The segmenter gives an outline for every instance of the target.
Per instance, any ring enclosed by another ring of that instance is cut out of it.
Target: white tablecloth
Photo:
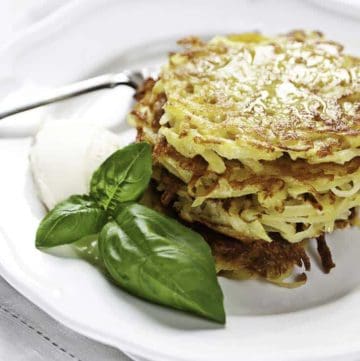
[[[23,297],[0,277],[0,360],[5,361],[64,361],[68,360],[79,361],[97,361],[101,360],[112,361],[130,361],[130,359],[122,353],[115,349],[89,339],[74,332],[58,323]]]

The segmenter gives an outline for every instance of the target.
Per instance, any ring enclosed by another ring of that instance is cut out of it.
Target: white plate
[[[283,289],[267,284],[253,281],[239,282],[222,279],[228,323],[224,327],[175,311],[149,304],[133,297],[110,285],[97,270],[80,260],[43,253],[34,249],[34,233],[44,210],[36,197],[28,167],[28,152],[31,138],[2,138],[13,134],[20,135],[33,131],[31,127],[22,132],[14,127],[10,120],[0,126],[0,162],[1,166],[0,201],[0,272],[13,286],[55,318],[79,332],[143,358],[160,361],[277,360],[353,360],[360,357],[360,302],[358,262],[360,258],[360,232],[356,230],[337,232],[328,239],[338,267],[328,276],[322,274],[315,260],[306,286],[293,290]],[[208,34],[258,29],[273,33],[281,32],[296,28],[317,28],[346,44],[351,51],[360,53],[360,44],[357,38],[359,27],[357,22],[324,12],[305,3],[291,1],[245,1],[225,0],[212,2],[208,0],[174,2],[166,1],[77,1],[21,36],[0,55],[6,60],[13,56],[12,74],[46,86],[68,81],[98,72],[158,63],[165,53],[173,48],[174,39],[185,34]],[[55,113],[71,114],[79,105],[77,101],[52,108]],[[18,127],[27,119],[18,122]]]
[[[358,0],[308,0],[319,6],[329,10],[337,12],[341,14],[347,15],[347,16],[359,19],[360,17],[360,1]]]

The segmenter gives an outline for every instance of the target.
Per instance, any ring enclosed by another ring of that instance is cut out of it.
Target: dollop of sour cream
[[[38,190],[39,196],[48,209],[52,209],[57,203],[64,200],[74,194],[85,194],[89,192],[90,181],[93,173],[101,164],[105,159],[118,149],[124,146],[119,136],[105,129],[95,125],[80,121],[76,122],[70,122],[59,119],[46,122],[40,129],[35,138],[30,154],[30,162],[34,180]]]

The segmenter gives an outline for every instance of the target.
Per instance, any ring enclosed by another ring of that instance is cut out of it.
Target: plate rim
[[[0,262],[0,275],[17,291],[35,305],[59,323],[78,333],[83,335],[91,339],[116,348],[127,354],[140,357],[150,361],[169,361],[171,357],[171,361],[194,361],[190,358],[186,357],[179,357],[174,354],[169,354],[165,352],[155,351],[152,349],[145,347],[140,343],[133,342],[108,335],[103,334],[99,330],[90,328],[86,325],[75,321],[52,305],[46,298],[42,298],[25,283],[19,282],[17,278],[7,271]],[[348,358],[360,355],[360,343],[358,349],[351,352],[344,352],[344,350],[339,350],[326,353],[323,351],[319,351],[311,356],[311,361],[324,361],[333,358],[341,357]],[[291,361],[296,361],[305,360],[304,355],[295,356],[290,352],[286,352],[276,358],[277,360],[282,361],[290,360],[289,357],[291,353]],[[6,242],[6,233],[0,224],[0,238]],[[255,358],[251,355],[246,361],[258,361],[259,359]],[[262,358],[262,361],[273,360],[273,358]],[[197,358],[197,360],[205,361],[207,358]],[[235,354],[226,356],[235,356]]]

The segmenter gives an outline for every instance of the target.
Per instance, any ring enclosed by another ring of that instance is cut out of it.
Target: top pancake
[[[179,43],[185,47],[183,51],[170,55],[169,63],[162,69],[160,77],[153,89],[154,95],[165,93],[166,99],[158,133],[166,137],[168,143],[184,156],[190,158],[200,154],[209,164],[209,168],[221,174],[225,170],[222,159],[237,159],[245,163],[260,160],[274,160],[287,153],[292,159],[303,158],[310,163],[333,162],[342,164],[360,154],[360,77],[360,59],[344,54],[341,45],[325,39],[320,33],[296,31],[287,35],[270,38],[255,33],[216,37],[207,43],[195,38],[185,39]]]

